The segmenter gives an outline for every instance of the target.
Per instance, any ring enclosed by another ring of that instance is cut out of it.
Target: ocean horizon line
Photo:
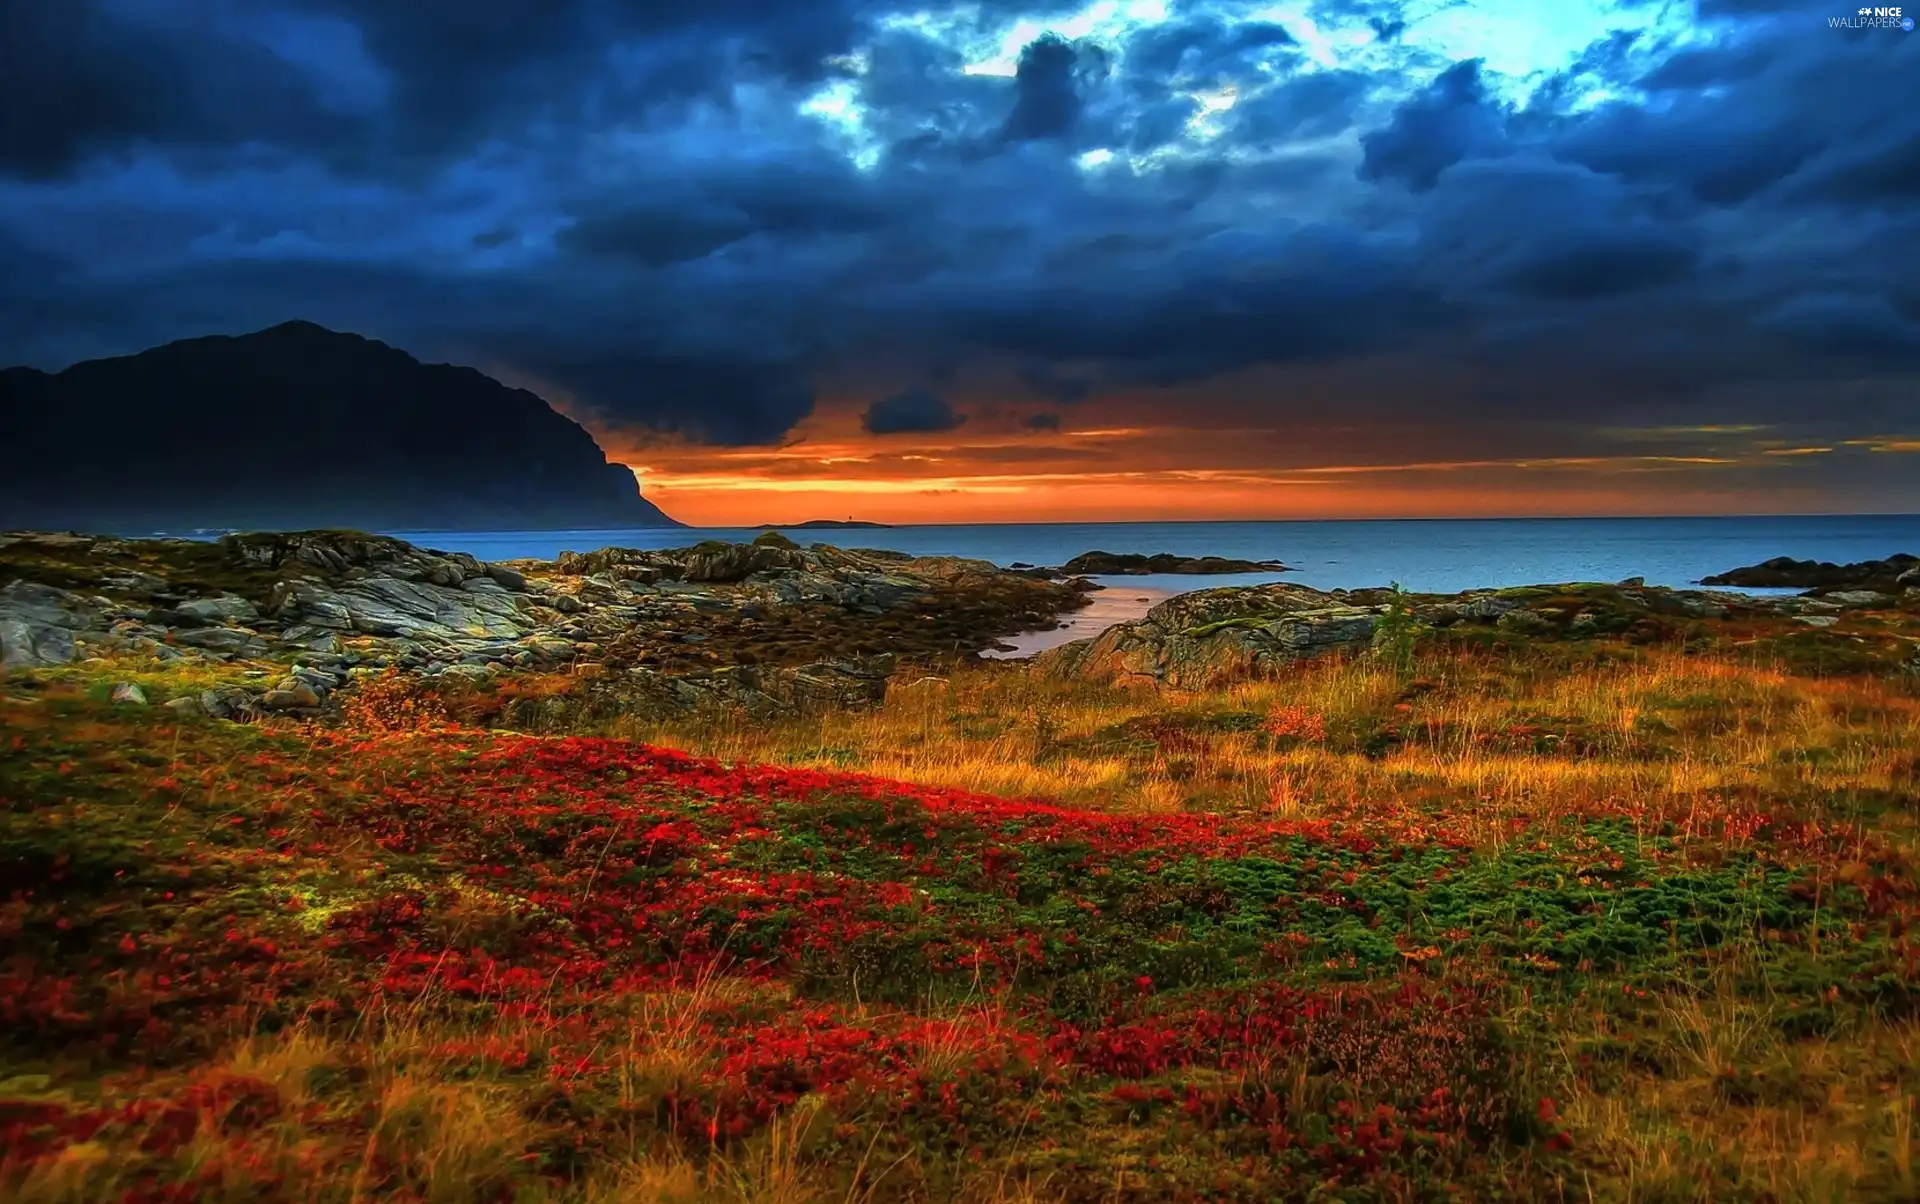
[[[842,528],[846,531],[952,527],[997,527],[1184,526],[1266,524],[1373,524],[1396,523],[1632,522],[1829,519],[1920,519],[1920,512],[1833,512],[1628,515],[1406,516],[1396,517],[1172,519],[1112,519],[1003,521],[883,522],[879,520],[831,520],[870,522],[878,525]],[[627,531],[690,531],[799,530],[822,520],[804,520],[786,524],[680,524],[676,526],[624,527],[558,527],[390,528],[387,533],[404,534],[457,533],[516,530]],[[810,530],[819,531],[836,528],[816,526]]]

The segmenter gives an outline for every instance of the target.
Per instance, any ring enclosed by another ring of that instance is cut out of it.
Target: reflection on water
[[[1154,605],[1180,591],[1140,586],[1124,578],[1095,579],[1109,588],[1090,595],[1090,605],[1062,616],[1063,627],[1006,637],[1002,642],[1012,646],[1012,651],[986,650],[979,655],[987,658],[1010,659],[1029,657],[1041,651],[1075,640],[1096,635],[1114,625],[1139,619]]]

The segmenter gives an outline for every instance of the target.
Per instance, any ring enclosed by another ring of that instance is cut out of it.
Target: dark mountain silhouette
[[[642,497],[631,470],[609,462],[591,434],[529,391],[508,387],[469,367],[423,363],[385,343],[303,322],[291,322],[251,334],[187,339],[128,356],[82,362],[53,375],[24,367],[0,371],[0,426],[10,446],[0,471],[0,527],[132,532],[202,528],[282,529],[345,527],[364,529],[613,528],[679,525]]]

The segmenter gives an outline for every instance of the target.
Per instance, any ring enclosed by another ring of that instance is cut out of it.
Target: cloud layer
[[[1844,451],[1913,440],[1920,416],[1920,34],[1832,27],[1847,7],[1779,0],[1405,6],[1390,0],[1317,0],[1285,10],[1221,0],[893,5],[839,0],[72,0],[0,8],[0,362],[50,367],[200,333],[246,331],[298,316],[478,366],[539,390],[665,478],[714,479],[710,458],[758,448],[789,463],[858,459],[918,438],[997,480],[1011,452],[1091,482],[1076,430],[1158,431],[1102,452],[1163,472],[1285,472],[1372,463],[1632,463],[1657,452],[1696,461],[1686,488],[1805,498],[1803,507],[1914,509],[1920,495],[1911,455]],[[902,481],[928,474],[925,462],[869,461]],[[1281,432],[1250,465],[1241,430]]]

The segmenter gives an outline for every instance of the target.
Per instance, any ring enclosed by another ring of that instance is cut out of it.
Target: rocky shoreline
[[[23,671],[116,656],[210,673],[219,683],[165,705],[227,719],[326,714],[342,693],[372,675],[398,673],[445,684],[482,686],[520,674],[564,674],[590,680],[596,706],[608,714],[670,714],[717,705],[764,717],[880,701],[897,671],[969,663],[1011,636],[1054,628],[1101,587],[1052,569],[1004,569],[982,560],[797,544],[774,532],[744,544],[713,541],[662,551],[610,548],[540,560],[492,562],[351,531],[229,534],[217,540],[135,539],[23,532],[0,535],[0,664]],[[1913,566],[1896,557],[1867,572],[1843,565],[1844,584],[1885,584],[1902,590],[1820,587],[1800,597],[1647,587],[1638,579],[1427,595],[1377,589],[1323,591],[1287,583],[1196,590],[1159,601],[1140,618],[1038,653],[1036,671],[1064,678],[1198,688],[1259,676],[1317,657],[1366,649],[1397,629],[1534,640],[1618,639],[1630,643],[1781,645],[1783,655],[1874,671],[1920,673],[1920,597]],[[1767,562],[1769,581],[1801,562]],[[123,682],[122,700],[144,701],[139,687]]]
[[[1920,676],[1920,590],[1899,598],[1872,591],[1835,592],[1824,596],[1759,597],[1742,593],[1647,586],[1636,577],[1616,584],[1575,583],[1432,595],[1378,589],[1322,591],[1292,584],[1216,588],[1180,594],[1152,607],[1142,619],[1040,652],[1034,659],[1038,671],[1066,678],[1201,690],[1264,675],[1317,657],[1366,649],[1390,633],[1396,621],[1411,633],[1444,632],[1502,640],[1618,639],[1630,644],[1671,644],[1682,647],[1766,642],[1788,661],[1801,658],[1817,664]]]
[[[976,560],[797,545],[771,532],[748,544],[709,542],[664,552],[611,548],[544,561],[482,562],[474,558],[351,531],[232,534],[215,541],[145,540],[18,532],[0,536],[0,651],[6,669],[33,668],[110,654],[143,654],[159,661],[232,665],[257,683],[204,691],[191,707],[228,719],[274,712],[315,713],[355,680],[390,669],[436,678],[485,679],[517,671],[593,670],[618,676],[635,706],[673,711],[718,701],[765,713],[879,698],[897,665],[970,659],[1005,636],[1055,623],[1061,613],[1085,605],[1087,583],[1040,580]]]
[[[1920,590],[1920,557],[1901,553],[1883,559],[1844,564],[1779,557],[1704,578],[1702,585],[1759,588],[1793,588],[1805,590],[1813,596],[1827,596],[1839,592],[1862,591],[1894,596],[1907,591]]]

